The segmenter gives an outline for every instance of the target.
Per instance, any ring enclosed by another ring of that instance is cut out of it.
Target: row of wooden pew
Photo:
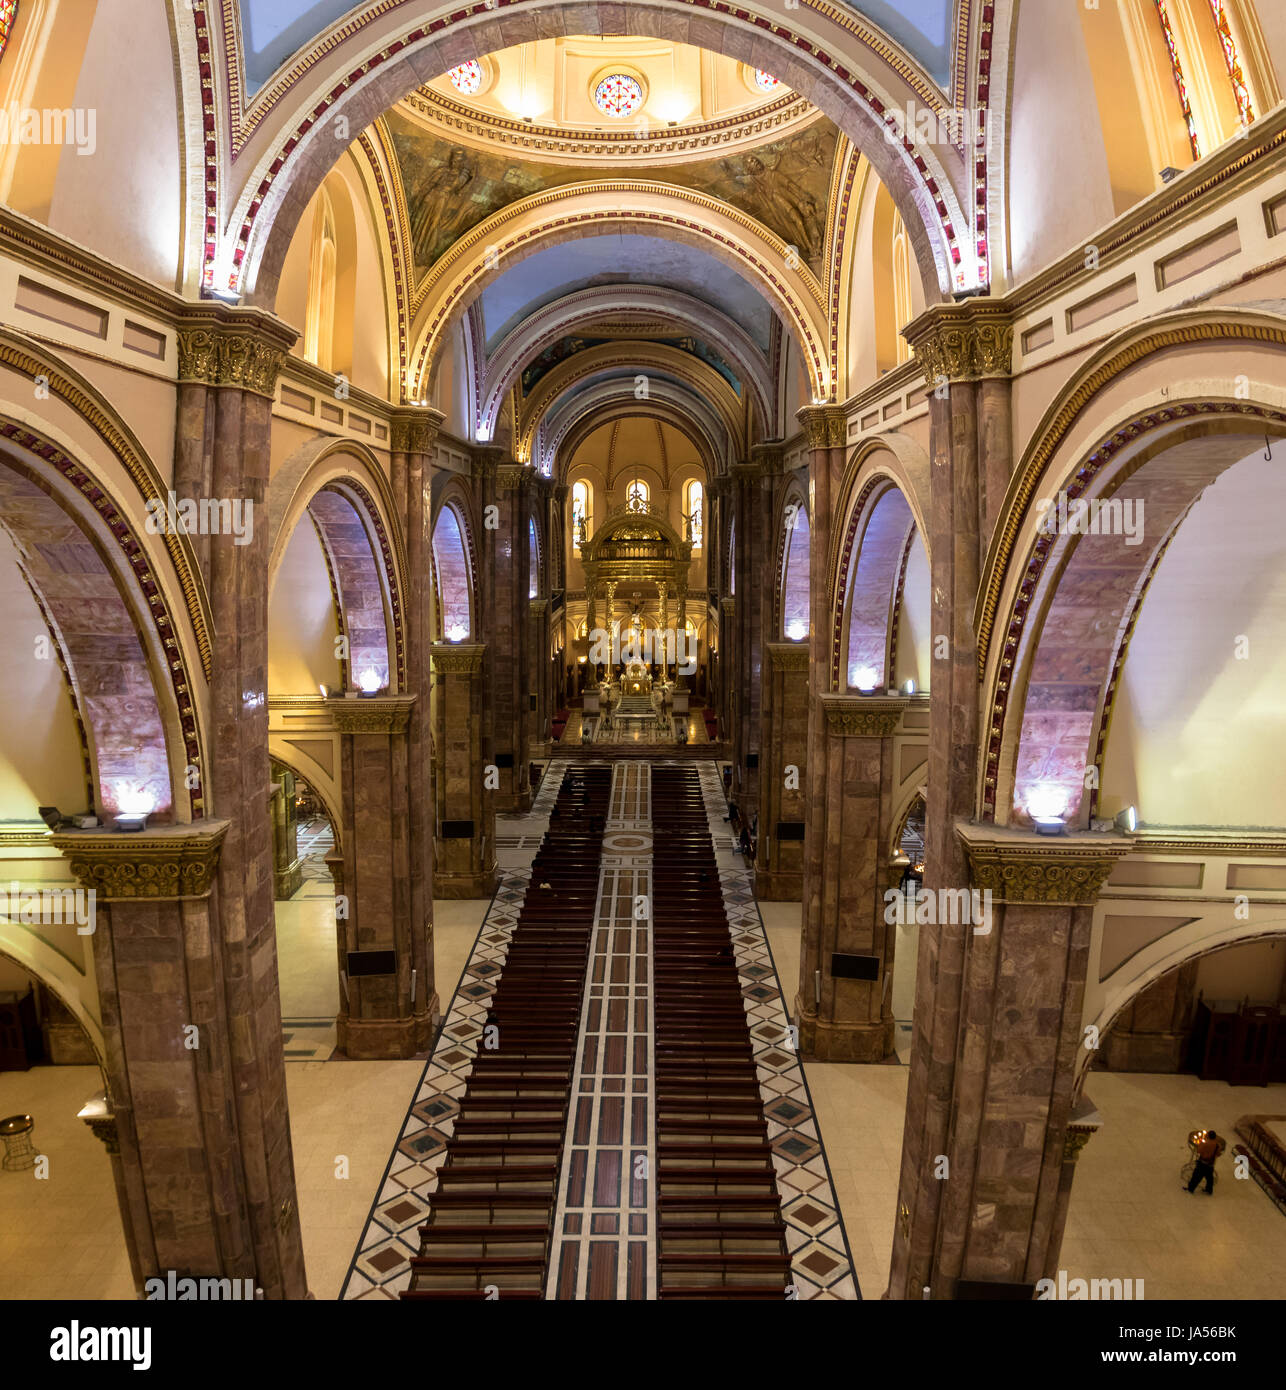
[[[658,1223],[658,1296],[662,1299],[784,1299],[790,1281],[790,1258],[745,1009],[697,770],[652,766],[653,873],[653,925]]]
[[[421,1239],[405,1299],[462,1300],[485,1298],[532,1300],[543,1299],[597,895],[603,832],[611,786],[610,769],[568,767],[532,870],[532,877],[486,1019],[487,1029],[468,1080]]]

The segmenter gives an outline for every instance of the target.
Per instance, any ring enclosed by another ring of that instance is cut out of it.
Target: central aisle
[[[398,1298],[413,1286],[421,1298],[535,1297],[596,1300],[675,1298],[860,1299],[826,1158],[748,873],[733,847],[717,763],[677,759],[555,762],[549,767],[530,815],[505,821],[508,864],[435,1044],[356,1253],[342,1298]],[[498,1001],[515,993],[502,985],[506,964],[549,937],[553,886],[546,878],[579,882],[566,921],[583,911],[589,930],[574,1050],[538,1019],[517,1044],[511,1023],[486,1041]],[[567,1056],[559,1127],[540,1125],[541,1141],[468,1121],[484,1069],[510,1077],[516,1099],[534,1084],[546,1097],[552,1057]],[[575,804],[559,794],[570,768],[612,776],[604,816],[577,819],[571,840],[561,829],[552,842],[580,846],[582,865],[551,860],[550,821],[567,828]],[[433,1208],[448,1169],[453,1192],[474,1191],[467,1219]],[[443,1222],[462,1219],[484,1223],[444,1237]],[[656,1036],[654,981],[660,998],[662,1045]],[[658,1066],[661,1074],[661,1144],[657,1140]],[[517,866],[532,855],[551,870]],[[531,1037],[547,1037],[551,1047],[533,1051]],[[460,1169],[480,1164],[476,1182]],[[504,1225],[520,1207],[522,1226]]]

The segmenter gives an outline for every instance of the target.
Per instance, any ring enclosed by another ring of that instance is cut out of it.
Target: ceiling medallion
[[[637,113],[646,102],[646,93],[640,79],[626,72],[611,72],[599,79],[593,89],[592,98],[597,110],[614,119],[624,119]]]

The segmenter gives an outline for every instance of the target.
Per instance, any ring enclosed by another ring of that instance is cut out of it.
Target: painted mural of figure
[[[412,241],[417,260],[426,267],[432,265],[440,253],[438,249],[443,243],[449,244],[453,237],[453,228],[461,213],[460,200],[463,193],[474,179],[475,171],[462,148],[452,150],[447,161],[431,173],[420,190],[411,225]]]

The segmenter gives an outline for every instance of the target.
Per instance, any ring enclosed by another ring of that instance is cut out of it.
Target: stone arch
[[[531,314],[502,341],[493,355],[478,416],[479,430],[484,438],[492,437],[505,397],[528,361],[537,353],[571,331],[609,316],[616,322],[633,318],[655,321],[658,317],[685,331],[712,334],[740,370],[758,411],[765,436],[774,436],[773,412],[776,393],[762,355],[743,328],[718,310],[683,293],[657,286],[599,286],[563,297]]]
[[[841,33],[821,42],[794,29],[790,17],[743,8],[731,12],[715,0],[694,0],[690,12],[677,12],[654,0],[633,0],[629,6],[595,0],[542,5],[539,18],[541,35],[663,32],[675,41],[713,49],[769,70],[831,117],[867,155],[902,210],[927,284],[936,283],[942,293],[977,280],[980,247],[971,243],[972,224],[957,189],[966,187],[967,161],[963,149],[923,146],[890,129],[885,113],[905,110],[909,101],[941,113],[947,104],[932,82],[855,15],[847,15]],[[256,131],[254,155],[235,200],[223,248],[207,234],[204,277],[213,285],[251,292],[257,302],[270,302],[296,217],[337,157],[332,122],[342,116],[352,130],[362,130],[410,91],[458,63],[532,39],[534,20],[524,0],[500,8],[467,10],[408,27],[389,26],[374,40],[360,38],[361,23],[352,25],[324,59],[326,78],[312,77],[294,101],[286,102],[288,87],[272,95],[279,112]],[[297,67],[305,72],[326,49],[314,48]],[[180,17],[181,41],[194,54],[189,28]],[[189,137],[195,159],[202,143],[194,127]]]
[[[810,619],[811,533],[807,494],[798,479],[792,478],[783,492],[774,527],[776,546],[774,569],[774,628],[771,640],[779,642],[783,640],[802,641],[807,637]],[[797,629],[802,623],[803,631]]]
[[[814,398],[831,399],[837,387],[831,378],[826,308],[822,289],[811,270],[774,234],[757,221],[708,195],[663,184],[618,180],[568,185],[536,194],[502,209],[459,239],[434,266],[424,286],[412,330],[413,347],[409,375],[412,398],[426,399],[434,367],[451,327],[487,287],[531,254],[567,242],[614,233],[655,236],[692,245],[735,270],[761,293],[792,332],[805,362]]]
[[[548,434],[541,444],[542,461],[553,462],[560,454],[569,461],[586,437],[602,426],[625,417],[651,418],[679,429],[695,443],[709,479],[718,476],[720,460],[727,460],[729,446],[720,420],[704,403],[687,391],[667,382],[654,382],[647,402],[635,398],[632,382],[616,380],[602,382],[577,395],[548,418]]]
[[[1128,331],[1106,346],[1051,407],[1013,479],[993,542],[979,601],[978,623],[990,721],[980,795],[986,819],[1027,819],[1032,801],[1064,801],[1068,820],[1086,825],[1093,809],[1091,767],[1100,767],[1117,676],[1148,585],[1183,518],[1210,482],[1270,437],[1286,437],[1286,392],[1270,384],[1272,359],[1286,346],[1286,320],[1260,313],[1191,311]],[[1187,344],[1241,342],[1237,364],[1264,373],[1260,384],[1245,376],[1253,400],[1209,390],[1210,347],[1188,354]],[[1117,534],[1075,534],[1071,507],[1093,503]],[[1131,516],[1147,519],[1133,544],[1121,532]],[[1141,393],[1130,369],[1154,374]],[[1201,374],[1197,384],[1183,379],[1187,370]],[[999,639],[986,646],[994,623]]]
[[[84,1032],[92,1048],[106,1087],[108,1087],[107,1049],[100,1020],[91,1013],[71,973],[75,968],[65,955],[31,933],[23,933],[23,929],[0,921],[0,958],[7,959],[29,974],[46,990],[53,994],[74,1018]],[[94,968],[90,959],[89,972]]]
[[[349,441],[317,440],[304,445],[279,468],[270,481],[267,500],[270,530],[269,590],[275,581],[288,541],[306,512],[316,528],[326,556],[342,630],[348,639],[350,659],[342,665],[349,686],[370,671],[397,692],[406,689],[404,614],[402,608],[406,564],[390,488],[373,452]]]
[[[89,468],[44,436],[0,418],[0,517],[14,544],[24,579],[34,597],[61,665],[84,738],[90,786],[98,815],[108,817],[126,810],[143,810],[163,821],[188,822],[207,812],[201,777],[203,766],[198,716],[184,654],[172,636],[171,616],[151,560],[129,516]]]

